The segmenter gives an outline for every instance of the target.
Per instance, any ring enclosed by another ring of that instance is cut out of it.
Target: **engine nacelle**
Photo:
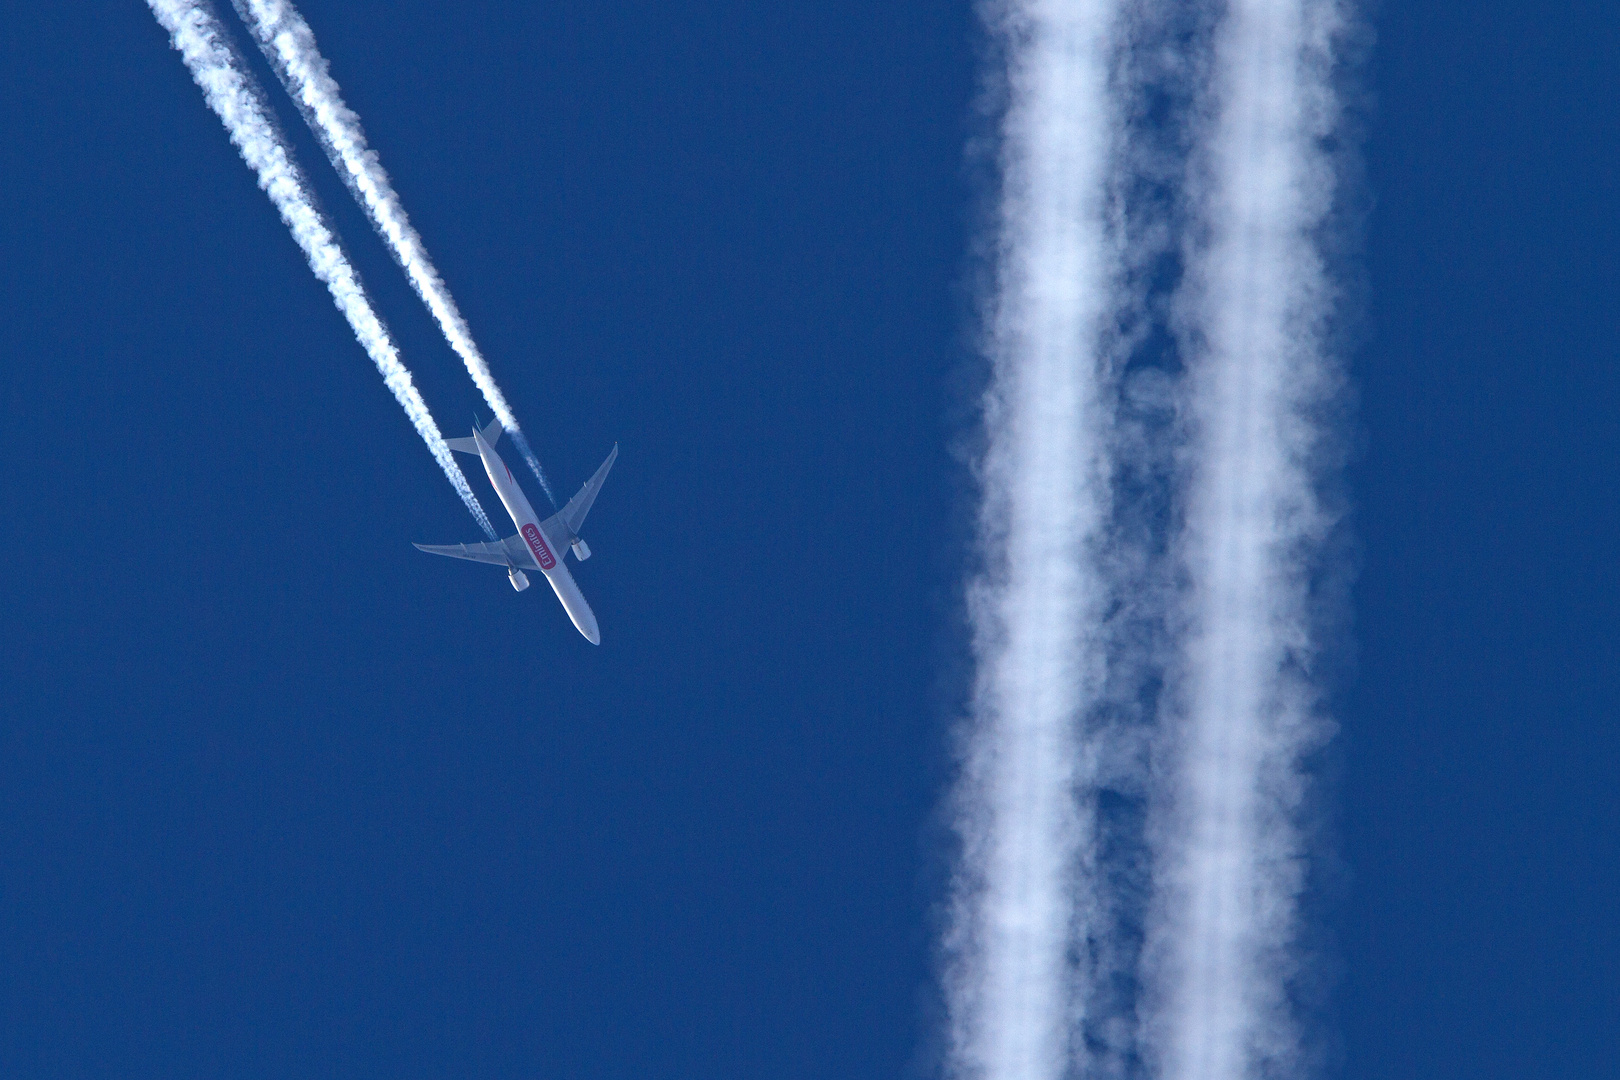
[[[515,568],[509,568],[509,579],[515,591],[521,592],[529,587],[530,583],[525,573]]]
[[[577,560],[582,562],[590,557],[591,552],[584,540],[576,538],[572,546],[572,550]]]

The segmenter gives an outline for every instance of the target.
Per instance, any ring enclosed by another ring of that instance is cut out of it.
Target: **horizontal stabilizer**
[[[428,553],[513,568],[541,571],[530,549],[519,536],[514,535],[497,542],[469,544],[439,545],[412,544],[417,549]]]
[[[481,456],[475,438],[468,437],[445,440],[448,447],[452,450],[476,456]],[[489,425],[482,430],[481,434],[486,444],[492,447],[496,444],[503,430],[498,418],[491,420]]]

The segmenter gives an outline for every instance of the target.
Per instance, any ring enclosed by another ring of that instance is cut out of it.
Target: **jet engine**
[[[530,583],[525,573],[519,569],[513,568],[509,568],[509,579],[515,591],[520,592],[528,588]]]
[[[572,546],[572,550],[577,560],[582,562],[590,557],[591,552],[587,545],[583,539],[576,538]]]

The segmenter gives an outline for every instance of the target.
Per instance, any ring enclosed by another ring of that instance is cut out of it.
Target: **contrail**
[[[953,809],[961,846],[945,952],[949,1036],[947,1073],[962,1080],[1058,1080],[1081,1051],[1074,1034],[1087,1006],[1085,940],[1094,932],[1098,905],[1092,800],[1095,753],[1084,724],[1105,682],[1106,648],[1100,634],[1109,592],[1092,556],[1108,514],[1108,368],[1105,339],[1119,269],[1108,222],[1109,175],[1117,126],[1108,85],[1118,13],[1115,0],[1004,0],[985,8],[986,25],[1006,64],[999,144],[1000,196],[994,237],[993,296],[985,301],[986,348],[993,376],[984,404],[986,436],[979,541],[985,569],[970,586],[968,601],[978,671]]]
[[[472,337],[471,332],[409,219],[375,151],[369,148],[359,117],[346,105],[312,31],[293,5],[285,0],[231,0],[331,160],[398,261],[504,429],[516,445],[554,506],[557,502],[545,474]]]
[[[262,94],[209,6],[202,0],[147,0],[159,22],[166,29],[211,108],[221,118],[233,142],[286,223],[318,279],[326,284],[335,302],[470,512],[491,540],[497,535],[448,447],[382,323],[375,314],[357,276],[308,194],[306,183],[280,133],[263,104]]]
[[[1322,145],[1337,124],[1332,50],[1343,16],[1334,0],[1230,0],[1215,33],[1208,87],[1188,184],[1190,230],[1177,328],[1184,362],[1181,527],[1174,548],[1184,587],[1169,620],[1179,656],[1168,671],[1153,823],[1154,894],[1144,957],[1143,1054],[1163,1080],[1215,1080],[1297,1076],[1305,1067],[1290,997],[1300,959],[1297,926],[1308,852],[1299,814],[1307,783],[1302,758],[1329,733],[1312,675],[1315,648],[1309,579],[1333,521],[1317,494],[1324,433],[1317,418],[1336,389],[1339,373],[1328,354],[1325,329],[1335,302],[1317,241],[1336,196],[1333,165]]]
[[[953,808],[962,845],[947,937],[948,1075],[959,1080],[1044,1080],[1136,1076],[1186,1080],[1294,1077],[1310,1071],[1295,1002],[1305,959],[1298,926],[1312,838],[1302,820],[1309,754],[1331,733],[1315,668],[1320,642],[1312,584],[1337,521],[1321,495],[1334,436],[1326,417],[1343,379],[1328,338],[1337,302],[1321,245],[1338,193],[1332,147],[1340,120],[1333,78],[1349,0],[993,0],[984,10],[997,61],[1004,65],[994,275],[985,315],[992,382],[986,401],[979,549],[985,564],[967,592],[977,674]],[[1122,718],[1153,715],[1150,729]]]

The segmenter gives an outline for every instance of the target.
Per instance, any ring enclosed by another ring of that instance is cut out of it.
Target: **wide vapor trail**
[[[1097,905],[1092,810],[1079,798],[1094,770],[1083,724],[1104,678],[1104,649],[1098,629],[1108,598],[1090,551],[1106,523],[1108,491],[1105,332],[1117,271],[1107,220],[1108,178],[1115,129],[1108,85],[1117,5],[1109,0],[1067,3],[1008,1],[986,9],[987,25],[1006,62],[999,143],[1000,197],[994,234],[993,296],[986,300],[987,349],[993,377],[984,405],[987,437],[979,534],[985,569],[970,587],[969,610],[978,671],[954,807],[962,849],[954,886],[945,978],[950,1024],[947,1068],[952,1077],[992,1080],[1054,1080],[1067,1074],[1086,1003],[1084,961],[1076,958]]]
[[[967,590],[977,674],[953,808],[961,841],[947,941],[948,1074],[956,1080],[1033,1080],[1141,1076],[1178,1080],[1297,1077],[1310,1071],[1297,1001],[1304,979],[1300,905],[1308,880],[1307,757],[1329,735],[1318,671],[1320,600],[1311,592],[1337,522],[1320,492],[1331,485],[1332,408],[1342,380],[1328,340],[1337,302],[1322,246],[1339,193],[1332,147],[1341,119],[1334,85],[1350,0],[998,0],[985,8],[1001,104],[999,204],[985,320],[992,381],[985,402],[979,573]]]
[[[311,199],[305,181],[264,105],[262,95],[212,11],[202,0],[147,0],[214,112],[221,118],[233,142],[286,223],[318,279],[327,285],[334,301],[470,512],[491,539],[497,535],[455,460],[387,332],[373,310],[357,276]]]
[[[448,289],[429,256],[376,154],[368,145],[359,117],[346,105],[308,24],[288,0],[232,0],[334,165],[365,210],[378,234],[384,239],[504,429],[512,439],[554,506],[556,500],[545,474],[488,367]]]
[[[1312,673],[1315,642],[1309,581],[1332,523],[1317,494],[1324,437],[1319,416],[1338,383],[1324,337],[1335,300],[1317,240],[1335,197],[1333,164],[1321,146],[1337,122],[1331,50],[1342,19],[1334,0],[1230,0],[1218,25],[1188,185],[1190,232],[1178,317],[1183,362],[1180,531],[1173,544],[1184,588],[1168,617],[1178,657],[1167,674],[1151,836],[1154,892],[1144,959],[1143,1054],[1165,1080],[1212,1080],[1299,1075],[1305,1067],[1291,997],[1300,958],[1298,918],[1309,853],[1299,816],[1307,781],[1302,758],[1327,734]]]

